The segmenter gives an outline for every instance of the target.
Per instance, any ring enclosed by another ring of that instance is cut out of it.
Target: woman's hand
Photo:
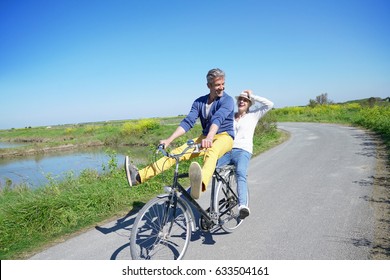
[[[248,89],[249,90],[245,90],[242,92],[246,92],[248,94],[248,98],[252,98],[251,97],[253,93],[253,91]]]

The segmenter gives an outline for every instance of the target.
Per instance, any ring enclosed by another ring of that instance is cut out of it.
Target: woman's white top
[[[269,100],[263,97],[256,96],[252,94],[251,97],[255,100],[255,104],[252,104],[251,108],[255,108],[253,110],[249,110],[246,114],[237,121],[235,118],[234,123],[235,137],[234,141],[233,148],[239,148],[247,151],[252,154],[253,152],[253,137],[256,126],[258,122],[267,112],[273,108],[274,104]]]

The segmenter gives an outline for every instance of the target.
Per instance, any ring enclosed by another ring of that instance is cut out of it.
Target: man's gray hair
[[[225,74],[224,71],[218,68],[213,68],[215,69],[212,69],[208,72],[206,77],[207,79],[207,83],[212,83],[215,78],[225,78]]]

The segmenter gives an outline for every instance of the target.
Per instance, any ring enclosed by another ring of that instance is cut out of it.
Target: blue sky
[[[265,0],[159,1],[147,0],[74,1],[70,0],[0,0],[0,129],[85,122],[171,116],[187,114],[193,100],[197,97],[208,93],[205,76],[209,69],[218,67],[226,71],[226,92],[235,97],[242,89],[251,89],[257,94],[271,99],[277,108],[304,105],[322,93],[328,93],[329,98],[338,102],[375,96],[384,98],[390,95],[390,1],[370,0],[345,1]]]

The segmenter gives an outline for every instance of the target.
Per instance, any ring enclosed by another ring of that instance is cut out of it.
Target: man
[[[216,68],[209,71],[207,75],[207,86],[210,90],[208,94],[197,98],[193,103],[190,111],[170,137],[159,142],[166,148],[177,138],[183,135],[193,127],[199,117],[202,127],[202,135],[194,139],[194,143],[200,143],[207,151],[197,154],[191,154],[185,155],[179,160],[187,160],[197,156],[205,156],[203,168],[196,162],[191,163],[189,172],[191,187],[191,195],[194,199],[198,199],[202,191],[205,191],[212,177],[218,159],[227,152],[232,149],[234,136],[233,122],[234,118],[234,100],[225,91],[225,73],[220,69]],[[144,168],[140,170],[130,164],[129,158],[126,155],[125,164],[126,174],[128,181],[131,186],[141,183],[158,174],[172,166],[176,161],[164,157]],[[172,153],[179,153],[185,149],[187,145],[186,144],[175,149]]]

